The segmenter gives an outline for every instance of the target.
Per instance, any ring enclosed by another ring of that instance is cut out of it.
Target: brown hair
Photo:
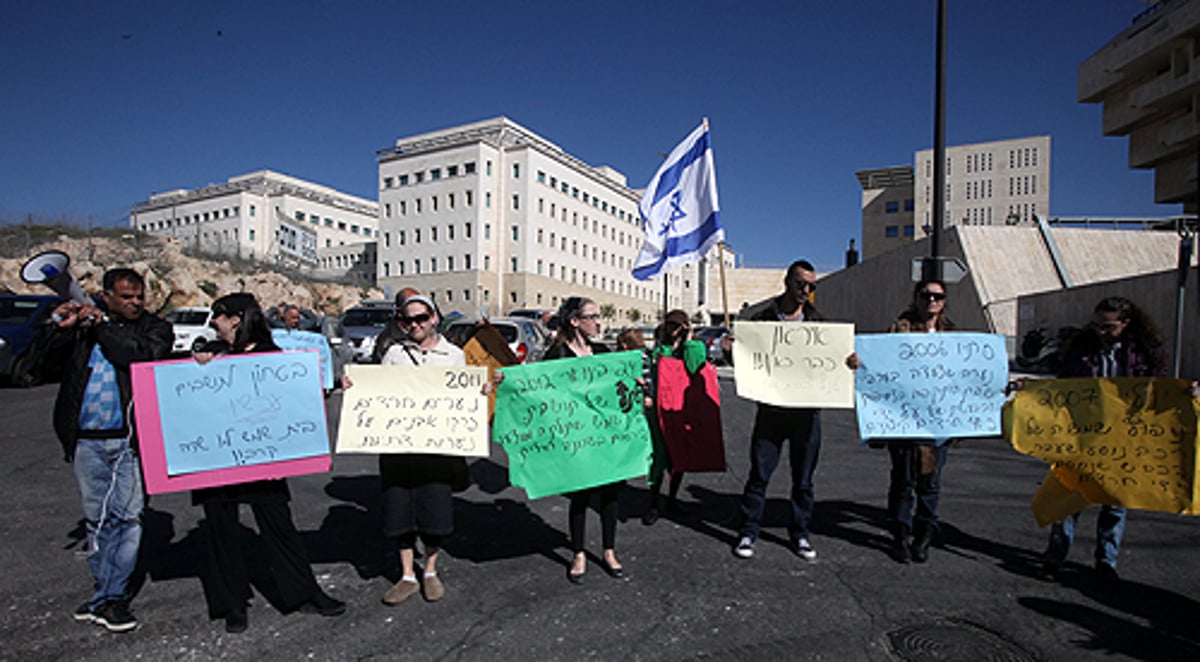
[[[644,350],[645,346],[644,337],[639,329],[630,327],[623,330],[617,335],[617,346],[621,349],[628,350],[637,349]]]

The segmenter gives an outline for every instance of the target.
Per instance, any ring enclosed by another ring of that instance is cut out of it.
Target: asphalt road
[[[646,527],[639,520],[648,497],[643,481],[631,481],[622,494],[618,549],[629,578],[610,580],[593,561],[582,587],[567,583],[566,500],[558,496],[532,501],[507,484],[503,453],[472,463],[473,487],[456,497],[457,532],[439,566],[448,596],[437,604],[414,599],[394,608],[381,605],[380,598],[397,576],[397,561],[379,532],[380,508],[374,457],[335,456],[332,474],[291,479],[294,515],[323,587],[350,604],[342,618],[278,613],[263,596],[273,594],[268,582],[257,582],[248,632],[231,636],[207,617],[200,578],[205,558],[198,513],[186,493],[153,497],[142,551],[147,574],[133,605],[142,626],[120,636],[73,620],[70,611],[90,594],[77,489],[48,423],[55,386],[2,391],[5,517],[1,518],[0,659],[186,660],[219,658],[271,660],[428,659],[818,659],[845,660],[930,659],[1200,659],[1200,528],[1196,519],[1148,512],[1131,512],[1116,586],[1097,583],[1089,570],[1096,512],[1085,514],[1068,571],[1057,584],[1035,578],[1033,564],[1046,542],[1027,506],[1046,468],[996,439],[966,441],[952,450],[943,478],[943,538],[926,565],[900,566],[888,558],[884,519],[887,455],[858,445],[851,411],[826,411],[813,540],[820,557],[809,564],[783,547],[788,479],[784,468],[772,483],[765,532],[752,561],[733,558],[737,503],[748,463],[748,437],[755,409],[722,380],[724,429],[730,468],[725,474],[689,475],[683,486],[687,514]],[[245,541],[259,578],[264,560],[253,544],[252,516],[244,509]],[[598,517],[589,518],[590,549],[599,553]],[[337,395],[328,402],[331,423],[339,405]]]

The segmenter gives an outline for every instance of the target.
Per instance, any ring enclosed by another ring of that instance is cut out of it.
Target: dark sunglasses
[[[405,324],[421,324],[431,320],[431,315],[423,313],[411,317],[402,315],[398,316],[401,322]]]
[[[918,298],[923,299],[937,301],[941,301],[946,298],[946,294],[937,292],[925,291],[924,290],[918,293]]]
[[[817,288],[817,284],[814,280],[814,282],[800,280],[795,281],[797,289],[802,291],[807,290],[814,293]]]

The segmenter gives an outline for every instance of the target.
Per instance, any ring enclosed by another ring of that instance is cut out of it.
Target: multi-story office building
[[[1198,165],[1196,155],[1200,140],[1200,45],[1195,36],[1200,32],[1200,0],[1174,0],[1151,5],[1134,18],[1130,24],[1079,66],[1078,101],[1103,104],[1102,131],[1106,136],[1129,136],[1128,165],[1133,168],[1154,170],[1154,202],[1159,203],[1182,203],[1185,212],[1191,214],[1200,210],[1197,188]]]
[[[1036,215],[1046,216],[1049,211],[1050,177],[1050,136],[1034,136],[1014,139],[947,147],[946,155],[943,228],[958,225],[1013,225],[1033,223]],[[931,149],[915,153],[913,165],[860,171],[856,173],[862,187],[862,251],[864,259],[885,252],[898,245],[927,236],[932,229],[933,187],[933,153]]]
[[[637,209],[640,194],[628,187],[625,176],[609,166],[590,166],[542,137],[504,117],[398,139],[393,147],[379,151],[379,202],[381,213],[377,282],[389,293],[409,286],[435,295],[443,309],[496,316],[518,308],[556,308],[566,296],[581,295],[612,306],[614,321],[657,320],[663,305],[663,278],[639,282],[630,275],[643,237]],[[689,265],[669,273],[669,306],[699,312],[701,295],[713,293],[715,258],[704,267]],[[726,249],[727,264],[733,266],[733,254]]]
[[[147,201],[136,203],[130,216],[130,227],[156,235],[171,237],[202,251],[277,262],[308,269],[332,268],[345,264],[344,272],[368,257],[368,251],[361,245],[373,242],[378,234],[378,203],[269,170],[264,170],[230,178],[226,183],[189,190],[181,189],[151,195]],[[348,245],[359,245],[359,250],[346,251]],[[331,259],[322,259],[325,252],[331,253]]]

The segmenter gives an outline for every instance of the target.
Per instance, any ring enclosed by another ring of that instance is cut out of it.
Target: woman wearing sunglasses
[[[937,531],[937,510],[940,488],[940,474],[947,457],[948,443],[936,446],[926,442],[895,440],[886,443],[891,459],[890,481],[887,504],[888,523],[893,536],[893,556],[899,563],[926,562],[933,536]],[[909,306],[889,328],[891,333],[930,333],[952,331],[957,328],[945,314],[946,292],[944,284],[936,280],[923,280],[914,287],[912,300]]]
[[[469,481],[465,458],[431,454],[381,454],[379,460],[383,494],[384,535],[397,540],[402,577],[381,599],[387,605],[397,605],[423,590],[426,601],[439,601],[445,595],[445,588],[436,571],[443,540],[453,533],[453,493],[467,488]],[[439,333],[440,316],[433,301],[424,295],[415,294],[407,297],[397,311],[397,320],[404,333],[403,339],[391,345],[381,359],[381,365],[425,366],[464,366],[464,352]],[[424,547],[424,570],[420,583],[417,578],[414,563],[416,541],[419,536]]]

